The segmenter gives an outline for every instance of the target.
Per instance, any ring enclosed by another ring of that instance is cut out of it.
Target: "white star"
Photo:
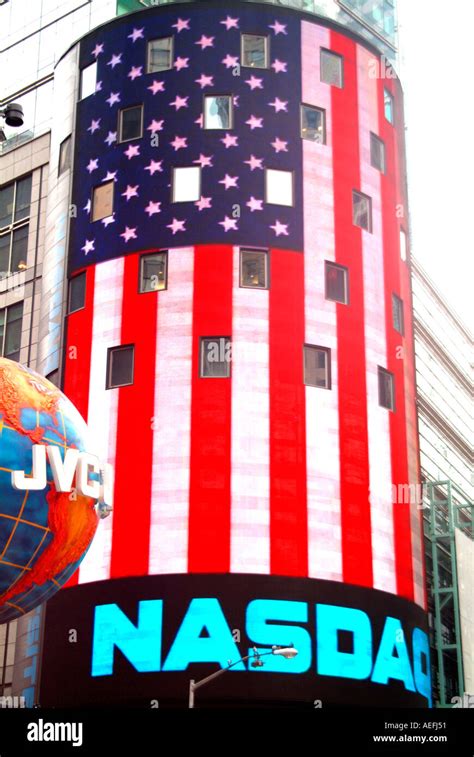
[[[282,152],[280,151],[288,152],[288,147],[287,149],[288,142],[286,141],[282,141],[280,138],[276,137],[274,142],[271,143],[277,153]]]
[[[109,98],[106,99],[106,101],[109,105],[111,107],[115,104],[113,103],[118,103],[121,101],[120,94],[119,92],[111,92]]]
[[[164,120],[157,121],[156,119],[153,119],[149,126],[148,126],[146,130],[148,130],[153,134],[159,131],[163,130],[163,128]]]
[[[288,101],[283,101],[281,100],[277,97],[274,98],[276,99],[272,102],[268,103],[270,107],[271,107],[275,108],[275,112],[277,113],[281,111],[283,111],[287,112],[287,109]]]
[[[198,164],[203,168],[208,167],[213,167],[213,165],[212,160],[213,156],[208,156],[201,154],[200,155],[198,159],[193,161],[193,163]]]
[[[285,72],[286,74],[287,70],[287,62],[283,62],[278,59],[274,59],[276,60],[271,64],[271,66],[275,71],[275,73]]]
[[[227,54],[225,58],[221,61],[226,67],[228,69],[237,66],[239,61],[238,57],[234,57]]]
[[[245,81],[250,87],[252,91],[255,89],[263,89],[262,78],[256,77],[253,75],[251,75],[250,79]]]
[[[102,90],[102,80],[96,82],[95,92],[98,92]]]
[[[215,37],[207,37],[206,35],[202,35],[200,39],[201,40],[196,41],[194,45],[200,45],[202,50],[203,50],[208,47],[213,47],[214,45],[214,41]]]
[[[140,155],[140,146],[138,145],[129,145],[129,147],[124,152],[124,153],[130,161],[131,157],[132,158]]]
[[[104,44],[96,44],[96,45],[93,51],[92,52],[92,56],[93,54],[95,58],[97,58],[99,54],[103,53],[104,49]]]
[[[233,98],[233,104],[235,107],[239,107],[239,101],[240,95],[234,95]]]
[[[226,133],[225,137],[220,140],[225,146],[227,150],[231,147],[237,147],[238,145],[238,136],[236,135],[231,135],[227,133]]]
[[[165,83],[162,81],[158,81],[154,80],[152,84],[148,87],[147,88],[151,91],[154,96],[158,92],[164,92],[165,90]]]
[[[176,28],[178,33],[179,33],[183,30],[188,30],[190,29],[189,25],[190,19],[184,20],[180,18],[178,18],[177,23],[172,25],[173,28]]]
[[[132,67],[128,74],[126,75],[133,81],[137,78],[142,76],[142,66],[132,66]]]
[[[187,143],[187,139],[188,138],[184,137],[175,136],[174,140],[169,144],[174,147],[174,151],[178,151],[180,149],[186,148],[188,147]]]
[[[175,107],[176,111],[178,111],[182,108],[186,107],[187,109],[188,105],[187,103],[190,96],[182,97],[178,95],[177,95],[174,101],[172,101],[169,105]]]
[[[141,29],[134,28],[132,32],[128,37],[128,38],[132,39],[133,43],[135,43],[139,38],[143,39],[144,37],[143,33],[144,31],[144,27],[140,28]]]
[[[91,207],[91,201],[89,198],[88,200],[85,207],[82,209],[88,213],[90,213]]]
[[[239,27],[239,23],[238,25],[239,18],[232,18],[229,16],[224,20],[220,21],[221,24],[226,26],[226,30],[228,31],[232,28],[238,29]]]
[[[232,177],[227,174],[226,174],[223,180],[221,180],[218,182],[224,185],[226,190],[230,188],[238,188],[238,176]]]
[[[91,159],[86,167],[86,168],[90,175],[92,172],[98,168],[98,159]]]
[[[164,161],[157,161],[151,160],[150,164],[144,169],[150,172],[150,176],[154,175],[154,173],[163,171],[162,166],[162,162]]]
[[[113,54],[111,59],[110,60],[107,64],[107,65],[112,67],[112,69],[114,69],[116,65],[120,64],[121,63],[122,53],[118,54]]]
[[[179,220],[175,218],[173,218],[173,220],[171,224],[167,225],[167,228],[170,228],[174,236],[178,231],[186,231],[185,226],[185,220]]]
[[[145,212],[148,213],[149,217],[150,217],[155,214],[157,214],[161,212],[161,202],[153,202],[150,200],[147,207],[145,208]]]
[[[195,202],[194,204],[198,207],[199,211],[201,211],[205,209],[208,209],[212,207],[212,198],[210,197],[201,197],[199,201]]]
[[[263,118],[258,118],[252,115],[251,115],[250,119],[248,119],[245,123],[250,127],[252,131],[257,128],[263,128]]]
[[[189,62],[189,58],[187,58],[177,57],[176,61],[174,63],[174,67],[176,67],[177,71],[179,71],[184,68],[188,68],[189,67],[188,62]]]
[[[139,185],[131,186],[132,185],[127,185],[126,191],[122,193],[122,196],[126,197],[127,201],[127,202],[133,197],[138,197],[138,191]]]
[[[226,233],[230,230],[238,230],[237,223],[237,219],[230,219],[226,214],[224,221],[218,223],[223,226]]]
[[[276,220],[274,225],[271,225],[270,228],[273,229],[277,237],[281,235],[289,236],[288,235],[288,224],[282,224],[277,220]]]
[[[252,153],[249,160],[243,162],[247,164],[248,164],[252,172],[256,169],[260,169],[263,170],[263,159],[260,159],[256,158]]]
[[[115,222],[115,213],[112,214],[112,215],[105,218],[101,220],[101,221],[105,228],[109,227],[107,226]]]
[[[195,80],[195,82],[199,84],[201,88],[202,89],[206,87],[207,86],[213,86],[213,81],[214,77],[209,75],[201,74],[200,78]]]
[[[124,238],[125,244],[126,242],[127,244],[130,239],[137,239],[136,228],[129,228],[127,225],[124,232],[119,235]]]
[[[202,128],[203,128],[203,115],[202,112],[198,119],[195,120],[195,123]]]
[[[95,240],[90,240],[86,239],[84,246],[80,249],[84,251],[85,255],[87,255],[90,251],[94,251],[95,249]]]
[[[100,123],[101,119],[100,118],[96,120],[92,119],[91,124],[87,129],[87,131],[90,131],[92,135],[95,131],[100,129]]]
[[[118,171],[113,171],[115,172],[108,171],[106,175],[103,180],[103,182],[110,181],[112,180],[116,182],[117,180],[116,176],[117,176]]]
[[[250,199],[246,204],[250,209],[252,213],[255,211],[259,211],[263,210],[263,200],[256,199],[252,195]]]
[[[117,132],[111,132],[109,131],[107,136],[104,142],[108,144],[109,147],[115,142],[117,141]]]
[[[287,33],[286,29],[286,25],[279,22],[275,20],[274,24],[273,25],[269,25],[269,29],[270,28],[274,30],[275,35],[282,33],[286,35]]]

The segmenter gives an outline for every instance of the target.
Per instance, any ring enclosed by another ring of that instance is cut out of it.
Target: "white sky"
[[[400,75],[405,93],[405,107],[409,192],[413,252],[451,306],[473,330],[474,299],[473,295],[474,277],[474,90],[471,77],[474,19],[474,2],[470,0],[398,0],[399,13]]]

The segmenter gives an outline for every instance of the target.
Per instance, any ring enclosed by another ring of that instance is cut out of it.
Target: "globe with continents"
[[[14,489],[12,482],[12,470],[23,471],[27,477],[32,473],[33,446],[37,445],[56,446],[60,448],[62,460],[68,448],[90,453],[87,426],[74,406],[54,385],[30,369],[0,357],[0,624],[25,614],[48,599],[64,585],[75,571],[88,549],[96,531],[99,518],[95,507],[96,501],[73,490],[69,493],[55,491],[51,468],[47,466],[47,487],[40,491]]]

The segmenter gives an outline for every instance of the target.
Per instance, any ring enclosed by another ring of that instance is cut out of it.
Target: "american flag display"
[[[183,573],[254,573],[319,578],[380,589],[425,605],[421,514],[416,501],[394,501],[390,491],[419,481],[409,263],[400,257],[400,232],[408,232],[404,171],[402,95],[398,81],[372,76],[377,57],[371,48],[327,22],[271,6],[164,7],[118,19],[86,36],[81,43],[80,68],[98,62],[96,93],[78,102],[73,194],[78,216],[71,221],[69,274],[86,273],[85,307],[68,316],[64,390],[88,421],[102,457],[116,466],[114,513],[104,523],[72,584],[135,575]],[[200,340],[213,335],[232,339],[232,364],[229,378],[200,378]],[[167,289],[139,294],[140,254],[154,250],[169,250]],[[106,390],[107,350],[120,345],[135,345],[134,381],[130,386]],[[241,247],[268,249],[269,285],[265,290],[240,287]],[[330,350],[331,384],[327,389],[304,384],[303,346],[314,345]],[[203,129],[203,95],[232,95],[234,114],[233,126],[225,131]],[[172,168],[201,165],[201,197],[194,202],[172,203]],[[293,171],[294,194],[292,207],[265,202],[265,169]],[[242,33],[268,36],[268,69],[239,68]],[[144,103],[143,138],[117,144],[118,109]],[[173,35],[173,70],[147,74],[147,41]],[[300,105],[322,108],[326,119],[326,143],[301,138]],[[329,261],[346,268],[349,279],[348,301],[343,304],[326,298],[325,266]],[[93,187],[114,180],[114,216],[92,223],[90,215]],[[320,50],[331,50],[343,58],[343,87],[321,81]],[[371,198],[372,227],[368,232],[353,224],[353,191]],[[393,374],[394,411],[379,404],[378,368]],[[385,173],[371,165],[371,132],[385,143]],[[404,303],[404,334],[393,328],[392,294]],[[386,119],[384,105],[387,90],[395,100],[395,124]]]

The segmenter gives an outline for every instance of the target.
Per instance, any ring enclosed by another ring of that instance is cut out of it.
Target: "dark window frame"
[[[270,66],[270,39],[269,35],[256,32],[241,32],[240,55],[240,67],[258,71],[268,70]],[[262,37],[265,41],[264,46],[265,66],[252,66],[244,63],[244,37]]]
[[[325,83],[329,86],[333,86],[342,89],[344,88],[345,79],[344,76],[344,56],[328,48],[320,47],[320,79],[321,83]],[[323,78],[323,58],[325,53],[339,58],[341,65],[340,72],[341,70],[341,84],[335,84],[330,82],[326,82]]]
[[[164,249],[162,250],[157,250],[141,254],[139,260],[138,283],[138,294],[155,294],[162,291],[166,291],[168,288],[168,279],[169,257],[169,249]],[[154,290],[152,289],[148,290],[142,289],[143,273],[143,265],[147,257],[157,256],[155,255],[163,255],[165,259],[165,268],[164,287]]]
[[[393,373],[382,367],[378,365],[378,398],[379,406],[383,408],[392,412],[395,412],[395,378]],[[390,406],[383,403],[382,400],[381,379],[381,375],[390,377],[391,395],[391,399],[392,401]]]
[[[384,101],[384,117],[387,122],[394,126],[395,120],[395,99],[393,95],[385,86],[383,91]],[[387,118],[386,101],[387,96],[389,98],[391,105],[390,109],[391,111],[391,119]]]
[[[3,271],[7,276],[16,273],[26,270],[28,262],[27,258],[28,250],[28,243],[29,227],[31,220],[31,212],[32,202],[31,198],[32,192],[32,182],[33,172],[30,172],[1,187],[2,192],[12,186],[13,188],[12,209],[10,222],[1,227],[0,239],[9,237],[8,252],[8,271]],[[27,248],[26,253],[25,266],[15,271],[11,269],[13,258],[14,237],[16,232],[25,228],[27,229]],[[19,219],[16,219],[17,211],[18,184],[27,179],[30,179],[30,196],[27,215]]]
[[[223,339],[230,343],[232,348],[232,336],[218,335],[210,336],[208,335],[199,337],[199,378],[206,379],[230,379],[232,375],[232,360],[224,362],[228,367],[228,371],[226,375],[216,376],[205,375],[203,368],[204,368],[204,364],[203,360],[204,354],[204,346],[205,342],[210,341],[219,342]]]
[[[372,203],[372,198],[359,190],[353,189],[352,192],[352,222],[353,226],[369,233],[373,233]],[[367,228],[359,224],[355,223],[355,208],[354,199],[355,195],[364,199],[368,200],[368,226]]]
[[[210,93],[208,92],[203,94],[202,99],[203,107],[202,105],[203,121],[203,131],[210,132],[217,132],[230,131],[235,128],[234,107],[234,95],[228,92],[216,92]],[[227,127],[212,127],[206,126],[206,100],[210,98],[216,98],[218,97],[227,97],[230,101],[230,106],[229,115],[230,125]]]
[[[107,349],[106,379],[106,390],[119,389],[134,385],[135,373],[135,344],[127,344],[125,345],[118,345]],[[132,350],[132,379],[130,382],[122,384],[112,384],[112,357],[113,353],[127,350]]]
[[[146,61],[146,74],[159,74],[173,69],[175,61],[175,40],[174,35],[164,35],[148,40],[147,44]],[[150,52],[152,43],[157,42],[164,39],[171,40],[170,51],[170,63],[169,67],[165,68],[161,68],[156,70],[151,70],[150,65],[151,57]]]
[[[378,135],[373,132],[370,132],[370,160],[371,166],[383,174],[386,174],[386,147],[385,143]],[[375,143],[380,150],[380,154],[382,159],[382,163],[381,167],[374,162],[374,145]]]
[[[332,261],[325,260],[325,273],[324,277],[325,287],[325,299],[329,301],[345,305],[350,305],[349,273],[349,268],[347,267]],[[343,300],[335,299],[329,296],[328,295],[327,276],[329,268],[334,268],[343,271],[344,275],[344,287],[345,299]]]
[[[401,297],[394,292],[392,292],[392,321],[394,329],[402,336],[406,335],[405,334],[405,322],[404,307],[404,303]],[[398,314],[398,318],[400,326],[400,328],[397,327],[396,322],[396,314]]]
[[[305,343],[303,346],[303,382],[305,386],[307,386],[318,389],[322,389],[330,391],[332,390],[332,377],[331,354],[331,348],[320,345]],[[317,384],[308,383],[306,379],[306,350],[318,351],[326,353],[326,384],[324,387],[315,385]]]
[[[78,312],[85,309],[86,305],[87,287],[87,278],[86,271],[81,271],[73,276],[69,281],[68,294],[68,315]],[[82,306],[74,309],[73,311],[71,308],[71,297],[73,282],[79,279],[79,278],[83,278],[84,282],[84,301]]]
[[[104,218],[108,218],[113,215],[114,211],[115,201],[115,191],[113,191],[112,196],[112,212],[107,215],[103,216],[99,218],[94,218],[94,204],[95,192],[99,189],[104,187],[108,185],[115,187],[115,183],[114,179],[105,182],[105,181],[97,185],[92,188],[92,192],[90,214],[90,223],[96,223],[103,220]]]
[[[239,287],[245,289],[268,291],[270,288],[270,253],[269,248],[248,247],[244,246],[239,248]],[[247,285],[243,283],[243,258],[245,253],[261,253],[265,255],[265,286],[257,286]]]
[[[69,134],[60,144],[59,152],[58,165],[58,177],[67,171],[71,169],[72,165],[72,134]],[[66,165],[62,166],[62,160],[63,150],[67,144],[69,147],[69,152],[68,159]]]
[[[19,349],[14,352],[6,355],[5,351],[7,339],[7,332],[10,325],[11,311],[21,305],[21,316],[14,319],[13,323],[19,322],[23,323],[24,313],[24,300],[19,300],[21,301],[12,304],[0,309],[0,312],[4,314],[3,333],[0,338],[0,356],[18,362],[21,352],[22,347],[21,344],[21,333],[22,329],[20,326],[20,344]]]
[[[326,109],[304,102],[300,105],[300,132],[301,138],[316,144],[326,145],[327,143],[326,111]],[[303,135],[303,118],[304,108],[312,109],[321,113],[322,115],[322,123],[323,127],[322,134],[322,139],[321,143],[316,140],[310,138]]]
[[[117,130],[118,138],[117,143],[121,144],[137,140],[143,138],[144,121],[144,103],[137,103],[139,104],[127,106],[118,110],[117,121]],[[140,122],[140,132],[139,136],[130,137],[126,139],[122,139],[123,121],[122,116],[124,112],[131,110],[137,109],[140,108],[141,117]]]

